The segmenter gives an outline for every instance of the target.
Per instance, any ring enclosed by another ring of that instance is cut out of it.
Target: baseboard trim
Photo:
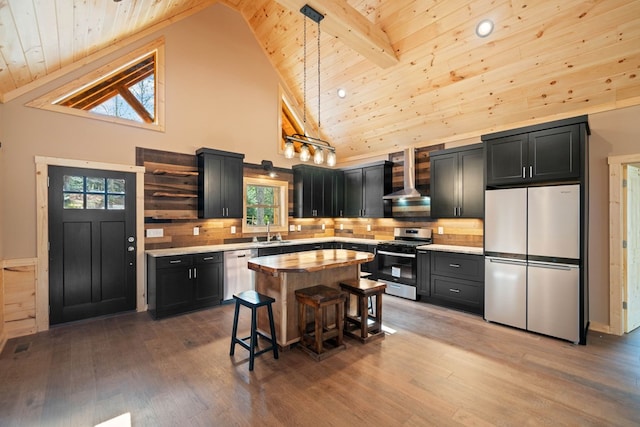
[[[589,326],[589,330],[594,332],[598,332],[608,334],[612,334],[611,330],[610,325],[605,324],[597,322],[591,321]]]

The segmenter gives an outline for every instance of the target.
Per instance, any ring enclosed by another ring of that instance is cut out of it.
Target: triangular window
[[[150,45],[131,53],[116,63],[112,63],[82,78],[64,86],[49,94],[28,104],[30,106],[58,111],[126,124],[162,130],[163,106],[158,88],[165,87],[162,83],[162,40],[158,40]]]

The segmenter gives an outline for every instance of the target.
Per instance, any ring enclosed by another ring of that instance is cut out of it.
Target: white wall
[[[241,15],[222,5],[216,4],[208,9],[168,27],[118,53],[3,105],[2,112],[4,123],[2,137],[2,181],[13,183],[4,187],[0,228],[4,259],[36,256],[35,155],[123,164],[135,164],[135,146],[193,154],[200,146],[245,153],[247,162],[258,163],[263,159],[272,159],[277,166],[277,156],[279,129],[278,77]],[[110,60],[147,43],[161,35],[165,36],[166,110],[166,129],[164,133],[31,108],[24,104],[73,79],[105,64]]]

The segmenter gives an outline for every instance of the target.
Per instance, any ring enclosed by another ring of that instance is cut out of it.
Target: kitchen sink
[[[262,241],[258,242],[257,241],[258,245],[264,246],[273,245],[277,245],[291,242],[288,240],[273,240],[271,241]]]

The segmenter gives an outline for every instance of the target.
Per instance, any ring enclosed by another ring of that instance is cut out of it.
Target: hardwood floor
[[[590,332],[584,347],[486,322],[480,317],[385,295],[383,324],[397,332],[365,345],[347,337],[347,350],[318,363],[297,348],[281,353],[278,361],[266,353],[256,359],[254,372],[248,372],[248,353],[238,346],[235,357],[228,356],[234,308],[229,305],[153,322],[147,313],[134,313],[58,327],[40,334],[10,340],[0,356],[0,426],[91,426],[130,411],[133,426],[290,425],[374,426],[463,425],[637,425],[640,419],[640,336],[638,332],[619,337]],[[243,313],[239,331],[248,331],[248,310]]]

